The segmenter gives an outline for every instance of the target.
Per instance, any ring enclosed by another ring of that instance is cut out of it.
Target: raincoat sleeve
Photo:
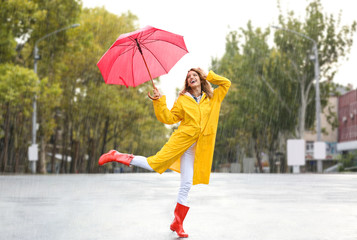
[[[166,102],[166,97],[165,95],[160,98],[156,100],[153,100],[153,104],[156,116],[159,121],[165,124],[172,124],[180,122],[183,118],[183,109],[179,106],[181,106],[177,99],[172,109],[170,111],[167,107]]]
[[[207,76],[206,80],[213,84],[220,86],[214,90],[214,96],[218,98],[220,100],[218,101],[223,101],[224,98],[227,93],[229,88],[230,88],[231,84],[230,80],[227,79],[227,78],[220,76],[216,74],[211,70]]]

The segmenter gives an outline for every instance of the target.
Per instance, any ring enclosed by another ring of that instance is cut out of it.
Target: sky
[[[163,94],[167,96],[167,104],[170,109],[176,99],[175,92],[176,88],[183,88],[185,77],[189,69],[193,67],[200,67],[208,72],[212,58],[220,58],[224,54],[225,48],[226,37],[229,32],[241,28],[245,28],[249,19],[252,23],[253,27],[260,27],[264,29],[272,25],[278,25],[278,19],[279,11],[277,7],[277,0],[182,0],[178,1],[162,0],[132,0],[128,1],[112,0],[82,0],[83,6],[90,8],[103,6],[110,12],[119,15],[130,11],[139,18],[137,24],[140,28],[148,25],[178,34],[184,36],[185,42],[189,53],[184,56],[171,70],[168,74],[160,77],[160,84],[157,86]],[[342,11],[342,16],[341,23],[351,25],[353,21],[357,21],[357,17],[354,5],[354,1],[348,0],[321,0],[323,7],[323,12],[329,14],[334,14],[336,19],[339,12]],[[354,69],[357,67],[357,34],[354,35],[354,45],[347,61],[342,62],[338,72],[335,77],[334,82],[344,85],[351,84],[355,89],[356,85],[356,78]],[[280,0],[283,13],[292,10],[303,20],[305,16],[305,9],[310,1],[304,0]],[[272,36],[275,31],[272,29]]]

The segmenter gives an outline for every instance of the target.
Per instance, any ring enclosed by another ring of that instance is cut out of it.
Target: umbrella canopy
[[[168,73],[173,66],[188,52],[184,40],[182,36],[169,32],[149,26],[146,27],[133,32],[120,35],[114,43],[102,57],[97,64],[97,65],[100,70],[106,84],[116,84],[135,87],[152,79]]]

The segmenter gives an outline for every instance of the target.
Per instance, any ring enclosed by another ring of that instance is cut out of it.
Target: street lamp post
[[[36,163],[38,159],[38,146],[36,143],[36,138],[37,126],[36,122],[37,114],[37,95],[35,94],[33,102],[32,124],[32,144],[29,148],[28,152],[31,170],[32,173],[36,173]],[[71,28],[74,28],[79,26],[79,24],[74,24],[57,30],[45,35],[39,39],[35,42],[34,51],[34,71],[37,75],[37,61],[40,59],[38,47],[38,43],[43,40],[51,36],[63,31],[67,30]]]
[[[315,86],[316,93],[315,97],[316,107],[316,120],[317,138],[317,142],[321,142],[321,125],[320,114],[321,110],[320,101],[320,95],[319,80],[320,70],[318,57],[318,53],[317,42],[313,39],[309,37],[304,34],[297,32],[293,30],[281,28],[276,26],[271,26],[274,28],[292,33],[309,40],[313,43],[313,47],[314,57],[310,60],[314,60],[314,68],[316,85]],[[317,160],[317,171],[322,174],[322,160]]]

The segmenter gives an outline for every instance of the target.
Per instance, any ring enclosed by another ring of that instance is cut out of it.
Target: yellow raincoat
[[[221,103],[225,96],[231,84],[229,80],[216,74],[211,70],[206,79],[211,83],[220,86],[214,90],[211,100],[204,92],[198,104],[192,97],[185,95],[180,95],[171,110],[168,109],[166,103],[166,97],[164,96],[157,100],[153,100],[154,109],[157,119],[163,123],[170,124],[181,122],[177,130],[175,130],[168,141],[157,154],[148,158],[147,160],[149,164],[156,172],[161,173],[165,172],[168,168],[175,171],[180,172],[180,157],[193,143],[197,142],[195,154],[193,180],[193,185],[200,184],[208,184],[210,176],[214,150],[216,134]]]

